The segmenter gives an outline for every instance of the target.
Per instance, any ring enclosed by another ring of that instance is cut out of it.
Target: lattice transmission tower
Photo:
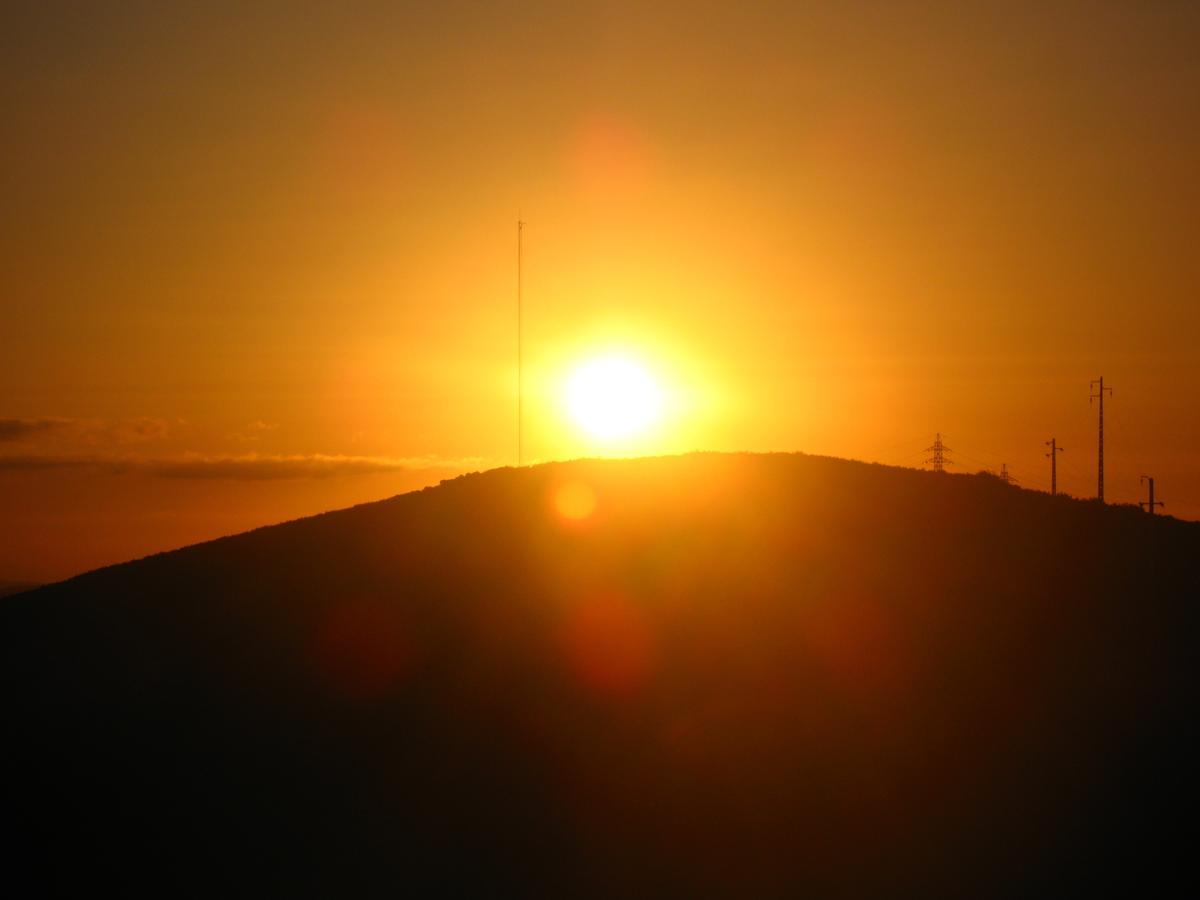
[[[937,432],[935,442],[925,450],[932,454],[929,458],[925,460],[926,464],[932,465],[933,471],[938,472],[944,472],[947,465],[953,465],[953,461],[947,458],[947,454],[951,452],[951,448],[947,447],[943,442],[941,434]]]

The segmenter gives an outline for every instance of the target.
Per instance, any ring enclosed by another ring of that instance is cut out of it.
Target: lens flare
[[[573,481],[560,486],[556,491],[554,497],[554,505],[559,514],[565,519],[572,521],[577,521],[585,519],[592,515],[596,508],[597,502],[596,494],[590,486],[581,482]]]

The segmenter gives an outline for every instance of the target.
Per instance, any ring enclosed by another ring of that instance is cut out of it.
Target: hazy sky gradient
[[[294,3],[6,4],[0,22],[0,79],[7,118],[0,160],[6,214],[0,221],[0,578],[39,579],[393,492],[513,459],[515,220],[520,209],[526,228],[528,455],[537,460],[602,452],[799,450],[917,465],[938,430],[958,452],[959,472],[1005,463],[1029,487],[1049,487],[1043,440],[1064,444],[1059,487],[1085,497],[1095,493],[1095,410],[1088,407],[1088,381],[1103,374],[1116,391],[1107,412],[1108,500],[1135,502],[1139,473],[1154,473],[1168,513],[1200,519],[1200,257],[1196,252],[1200,181],[1200,7],[1190,2],[885,2],[727,4],[501,3],[339,4],[320,13]],[[589,445],[565,421],[558,395],[569,365],[604,347],[630,348],[661,374],[672,400],[663,427],[627,447]]]

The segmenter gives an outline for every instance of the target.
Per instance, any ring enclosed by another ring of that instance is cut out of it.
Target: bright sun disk
[[[565,387],[566,407],[573,421],[588,434],[604,440],[614,440],[631,437],[644,431],[659,419],[662,405],[662,391],[653,376],[635,360],[622,356],[609,356],[590,360],[579,365],[570,376]]]

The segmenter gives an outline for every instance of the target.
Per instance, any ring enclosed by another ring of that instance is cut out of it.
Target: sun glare
[[[622,356],[607,356],[590,360],[578,366],[568,378],[565,389],[565,401],[568,413],[577,426],[593,437],[609,441],[633,437],[645,431],[660,418],[662,407],[662,390],[653,376],[638,361]]]

